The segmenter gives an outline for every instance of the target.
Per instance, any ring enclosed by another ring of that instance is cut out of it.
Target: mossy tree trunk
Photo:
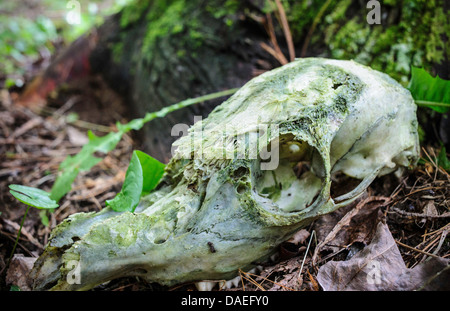
[[[136,0],[82,40],[90,43],[89,62],[92,72],[101,74],[113,88],[121,94],[135,117],[185,99],[242,85],[258,73],[279,66],[280,62],[260,44],[270,45],[276,51],[268,30],[272,26],[279,46],[284,55],[289,59],[288,50],[279,11],[274,0]],[[288,20],[297,57],[315,56],[342,59],[352,59],[388,74],[406,86],[408,82],[411,65],[426,68],[444,78],[449,78],[450,45],[448,38],[450,32],[448,8],[448,1],[440,0],[429,1],[413,0],[408,1],[392,0],[380,1],[381,24],[368,24],[366,17],[370,10],[366,7],[367,1],[343,0],[337,1],[281,0]],[[170,158],[170,145],[178,137],[172,137],[170,133],[172,126],[178,123],[192,124],[194,115],[206,116],[223,98],[170,114],[164,119],[153,121],[142,131],[147,152],[165,162]]]
[[[97,32],[99,40],[90,58],[96,72],[100,72],[114,88],[126,97],[134,116],[141,116],[150,111],[155,111],[182,100],[243,85],[254,76],[255,70],[267,70],[279,65],[273,57],[264,51],[259,44],[267,40],[263,27],[254,20],[244,17],[244,12],[255,12],[259,14],[257,7],[246,1],[228,1],[174,0],[172,1],[138,1],[136,5],[128,7],[105,23]],[[205,117],[214,107],[226,98],[216,100],[190,107],[170,114],[163,119],[155,120],[143,129],[147,152],[163,161],[168,160],[171,143],[178,137],[171,137],[171,129],[176,123],[194,124],[194,115]]]

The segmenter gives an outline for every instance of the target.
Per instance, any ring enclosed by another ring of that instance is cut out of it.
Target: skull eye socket
[[[323,179],[319,177],[323,164],[320,157],[316,156],[316,150],[306,142],[294,139],[293,135],[290,134],[279,137],[279,164],[275,169],[261,171],[261,175],[256,180],[255,192],[262,197],[271,200],[275,207],[285,212],[295,212],[303,210],[312,204],[319,194],[323,186]]]

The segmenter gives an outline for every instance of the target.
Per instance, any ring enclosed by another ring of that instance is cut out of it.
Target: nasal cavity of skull
[[[339,87],[343,85],[342,83],[336,82],[334,84],[333,82],[332,88],[335,90]]]
[[[311,205],[315,200],[320,192],[322,185],[322,180],[312,170],[312,164],[313,158],[319,158],[312,155],[316,150],[306,142],[297,140],[291,135],[280,136],[279,156],[280,160],[278,167],[276,169],[263,171],[261,175],[256,182],[256,187],[257,193],[261,196],[270,199],[280,209],[286,212],[292,212],[301,210]]]
[[[149,272],[146,269],[142,268],[138,268],[134,270],[133,269],[133,274],[136,275],[145,275]]]
[[[341,172],[336,172],[331,175],[331,181],[330,194],[332,199],[334,200],[339,197],[340,197],[349,193],[355,189],[360,185],[361,181],[361,180],[348,176]]]
[[[248,189],[247,184],[249,172],[249,169],[246,167],[240,167],[234,171],[232,175],[232,176],[237,183],[236,190],[239,194],[243,194]]]

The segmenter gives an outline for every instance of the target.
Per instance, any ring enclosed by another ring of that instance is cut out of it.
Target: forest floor
[[[348,206],[316,220],[309,226],[301,230],[290,240],[280,245],[272,260],[261,264],[260,269],[253,272],[239,271],[238,282],[231,288],[217,286],[212,290],[271,290],[275,291],[290,290],[312,291],[353,289],[360,290],[450,289],[449,275],[450,245],[450,174],[437,165],[436,159],[441,147],[424,144],[421,148],[421,159],[416,167],[398,174],[390,174],[376,179],[359,200]],[[9,184],[18,184],[35,187],[48,191],[55,181],[60,163],[68,156],[78,153],[87,140],[87,131],[91,130],[98,136],[115,130],[115,122],[127,122],[127,107],[112,90],[108,89],[100,78],[93,78],[80,85],[61,89],[50,96],[43,107],[27,108],[16,104],[23,88],[0,89],[0,290],[30,290],[28,274],[33,262],[43,251],[52,229],[72,213],[98,211],[105,207],[105,201],[114,197],[120,190],[133,150],[142,148],[142,144],[134,133],[124,135],[117,147],[106,155],[102,155],[103,160],[89,171],[79,174],[71,190],[59,203],[60,207],[53,212],[44,212],[31,208],[26,218],[14,256],[10,259],[13,248],[26,208],[9,193]],[[119,279],[97,286],[94,290],[104,291],[179,290],[198,290],[193,283],[167,287],[147,283],[136,277]],[[50,61],[49,54],[27,67],[24,77],[25,84]],[[353,184],[336,180],[333,184],[334,193],[342,192]]]
[[[435,160],[439,150],[431,146],[422,146],[421,160],[416,168],[404,172],[400,175],[391,174],[377,179],[357,202],[336,212],[318,219],[279,247],[278,254],[273,260],[262,264],[261,269],[253,272],[240,271],[240,281],[231,289],[215,287],[214,290],[276,290],[371,289],[372,282],[368,279],[369,273],[354,272],[351,279],[343,279],[347,273],[339,274],[341,267],[351,271],[352,264],[362,267],[372,264],[374,278],[378,275],[388,280],[386,290],[400,290],[396,281],[401,275],[423,275],[420,284],[431,283],[433,288],[448,289],[448,282],[439,280],[437,268],[430,270],[429,265],[445,267],[450,256],[450,245],[448,235],[450,228],[450,175],[436,164]],[[120,190],[133,149],[140,149],[140,141],[132,135],[125,135],[115,150],[104,156],[104,160],[90,171],[78,176],[69,194],[60,201],[60,207],[51,213],[42,213],[38,210],[31,209],[23,225],[21,236],[11,264],[7,265],[26,207],[12,197],[8,190],[9,184],[20,184],[49,190],[56,178],[59,164],[69,155],[76,154],[87,139],[86,131],[90,129],[99,136],[114,130],[116,121],[125,122],[126,108],[114,92],[105,87],[101,80],[93,78],[82,86],[61,90],[49,98],[44,108],[26,108],[15,104],[21,90],[1,89],[0,94],[0,251],[1,290],[18,289],[29,290],[29,281],[27,275],[34,259],[42,253],[52,229],[69,215],[80,212],[99,211],[105,206],[105,200],[113,198]],[[143,290],[196,290],[195,284],[184,284],[170,288],[144,282],[138,278],[125,278],[103,284],[94,289],[108,291]],[[335,180],[333,192],[341,192],[350,184]],[[387,254],[379,254],[380,240],[384,243],[396,241],[387,246],[391,252]],[[357,261],[364,252],[366,260],[362,263]],[[385,224],[382,231],[379,224]],[[326,263],[334,262],[335,266]]]

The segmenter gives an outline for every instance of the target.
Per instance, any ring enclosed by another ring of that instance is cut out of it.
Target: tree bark
[[[99,39],[97,46],[90,55],[90,63],[94,65],[93,71],[101,73],[112,87],[118,90],[127,99],[133,117],[143,116],[146,112],[159,110],[164,107],[186,99],[222,90],[241,86],[253,77],[255,70],[267,70],[279,65],[276,61],[260,47],[259,43],[267,40],[262,26],[249,18],[240,20],[244,10],[259,11],[248,1],[222,1],[176,0],[174,1],[145,1],[149,4],[145,9],[136,6],[113,17],[98,30],[97,35]],[[145,138],[147,152],[163,161],[168,161],[171,143],[178,137],[171,137],[171,128],[178,123],[193,124],[194,116],[206,117],[213,108],[225,99],[221,98],[174,112],[162,119],[158,119],[145,126],[142,133]],[[225,6],[228,2],[234,5],[230,8],[226,8],[221,17],[214,16],[214,11]],[[135,20],[126,20],[139,15]]]
[[[316,56],[343,59],[352,59],[376,69],[387,73],[406,86],[408,81],[411,65],[428,68],[432,72],[448,75],[450,27],[448,21],[448,7],[443,0],[425,2],[417,0],[398,2],[393,0],[381,2],[381,24],[369,24],[366,18],[369,11],[365,1],[340,0],[332,1],[285,0],[281,1],[253,0],[137,0],[117,14],[108,18],[102,26],[76,41],[49,68],[25,95],[40,90],[42,97],[55,85],[89,74],[99,74],[124,98],[132,117],[142,117],[146,112],[155,111],[182,100],[230,88],[239,87],[259,73],[276,67],[291,57],[288,52],[289,39],[286,34],[291,33],[296,56]],[[146,151],[163,162],[170,158],[170,145],[177,137],[171,137],[171,128],[178,123],[193,124],[194,115],[206,117],[210,111],[225,99],[219,99],[180,110],[170,114],[165,118],[152,121],[140,133],[144,139]],[[291,31],[286,32],[286,21],[280,11],[280,3],[284,8]],[[48,79],[53,81],[50,85],[42,82]]]

